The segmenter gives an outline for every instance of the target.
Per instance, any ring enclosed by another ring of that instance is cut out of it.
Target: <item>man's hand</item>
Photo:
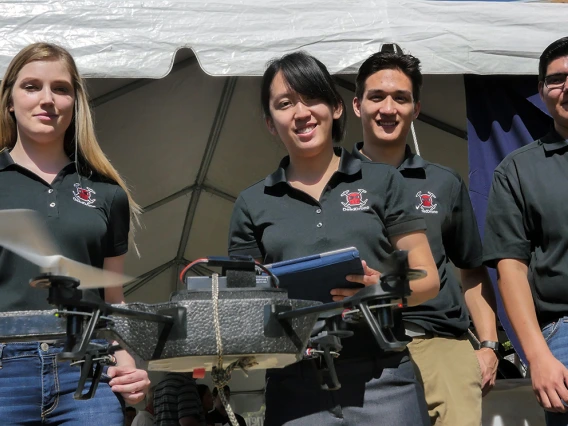
[[[480,367],[481,372],[482,376],[482,396],[487,395],[494,386],[495,384],[496,377],[499,360],[497,356],[493,350],[489,348],[482,348],[475,351]]]
[[[113,379],[109,383],[113,392],[120,393],[128,404],[133,405],[143,400],[150,384],[147,371],[130,366],[117,366],[108,368],[107,375]]]
[[[365,286],[370,286],[378,283],[381,273],[367,266],[367,264],[363,259],[362,264],[364,271],[364,275],[350,275],[346,276],[346,280],[351,282],[363,284]],[[340,301],[347,297],[352,296],[362,289],[358,288],[358,289],[341,288],[331,289],[330,293],[333,297],[333,301]]]
[[[563,401],[568,401],[568,389],[566,384],[568,383],[568,369],[550,353],[544,354],[535,361],[530,363],[530,368],[533,390],[540,405],[546,410],[551,412],[564,413],[568,411],[568,407],[564,405]]]

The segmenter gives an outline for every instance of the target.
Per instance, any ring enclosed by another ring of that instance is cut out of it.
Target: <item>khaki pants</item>
[[[481,426],[481,402],[481,385],[482,381],[480,367],[473,348],[465,336],[461,338],[431,337],[433,338],[414,337],[412,342],[408,346],[418,379],[423,383],[431,424],[437,426]]]

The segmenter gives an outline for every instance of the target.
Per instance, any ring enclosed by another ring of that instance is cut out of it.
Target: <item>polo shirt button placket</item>
[[[57,198],[57,193],[55,189],[51,188],[50,187],[47,191],[48,207],[49,205],[48,212],[48,216],[57,216],[57,202],[56,204]]]
[[[319,215],[320,214],[322,213],[322,210],[319,206],[315,211],[315,213]],[[316,225],[317,228],[321,228],[323,227],[323,223],[322,222],[318,222]]]

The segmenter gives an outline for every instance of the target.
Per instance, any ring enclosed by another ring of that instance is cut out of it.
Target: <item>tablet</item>
[[[346,274],[363,275],[364,273],[358,250],[354,247],[346,248],[265,265],[279,280],[279,287],[287,289],[289,299],[313,300],[325,302],[332,302],[330,291],[335,288],[363,288],[362,284],[349,282],[345,278]]]

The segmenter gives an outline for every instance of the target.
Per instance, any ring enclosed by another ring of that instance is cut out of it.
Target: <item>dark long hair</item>
[[[289,87],[301,96],[314,99],[320,99],[334,108],[343,108],[340,118],[333,120],[332,129],[332,138],[334,142],[339,142],[343,139],[345,131],[346,115],[345,103],[336,87],[332,78],[324,64],[309,54],[299,51],[281,57],[270,61],[262,79],[261,92],[261,104],[265,118],[270,118],[270,87],[277,73],[282,72],[283,76]]]

